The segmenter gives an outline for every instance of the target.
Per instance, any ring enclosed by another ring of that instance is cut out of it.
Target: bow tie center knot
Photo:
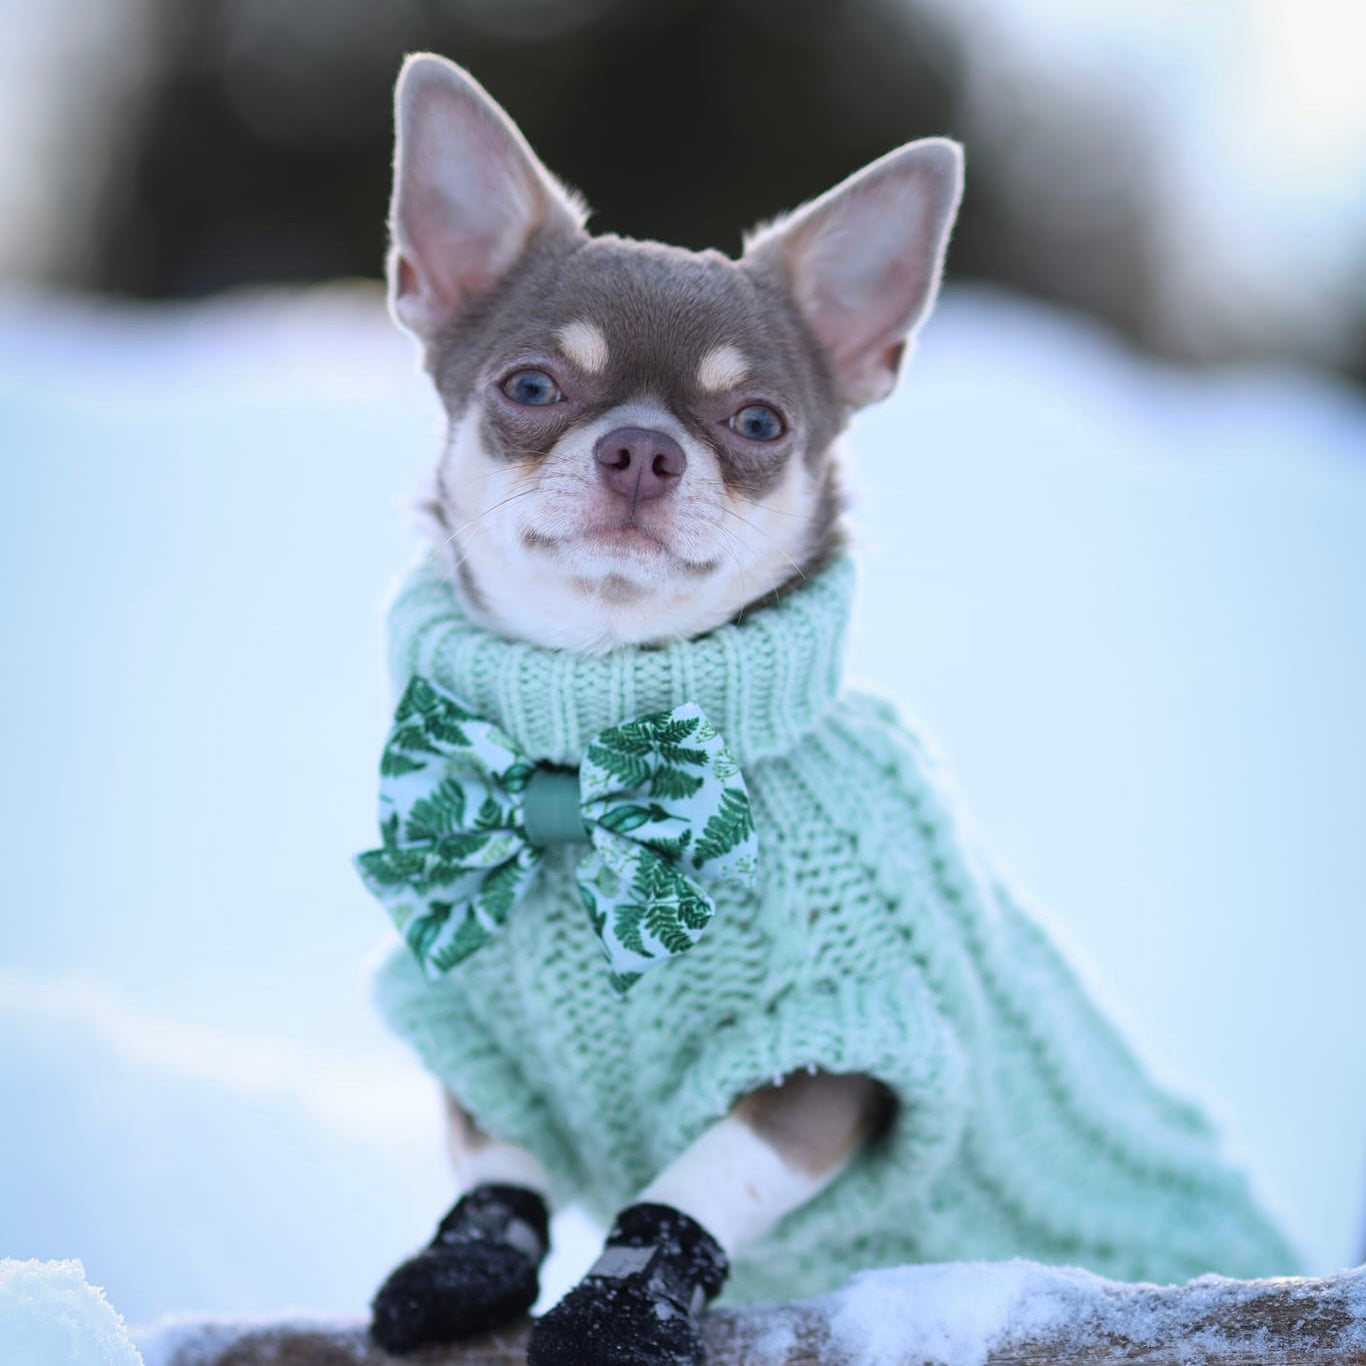
[[[578,770],[538,765],[529,779],[523,795],[523,822],[528,842],[534,846],[541,847],[559,844],[588,842],[589,837],[582,815]]]

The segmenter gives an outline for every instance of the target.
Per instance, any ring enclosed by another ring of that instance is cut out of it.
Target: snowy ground
[[[14,297],[0,304],[0,623],[9,661],[0,680],[0,1066],[0,1257],[77,1258],[132,1323],[170,1311],[267,1314],[288,1308],[357,1313],[387,1267],[425,1236],[447,1199],[431,1088],[369,1016],[361,964],[383,938],[382,916],[354,879],[348,857],[373,840],[374,766],[387,710],[378,603],[415,545],[403,504],[434,457],[441,417],[372,294],[336,290],[141,313]],[[1284,372],[1197,378],[1140,362],[1082,323],[997,297],[949,293],[898,398],[861,422],[852,445],[865,582],[854,669],[896,695],[938,737],[989,845],[1015,870],[1158,1068],[1209,1099],[1318,1272],[1359,1260],[1366,1201],[1366,915],[1366,723],[1366,405],[1348,392]]]
[[[78,1260],[38,1262],[0,1258],[0,1359],[10,1366],[146,1366],[120,1318],[98,1289],[86,1283],[83,1268]]]

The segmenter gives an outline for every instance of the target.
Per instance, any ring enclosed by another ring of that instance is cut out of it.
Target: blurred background
[[[373,276],[381,259],[390,152],[390,87],[402,53],[425,48],[458,55],[515,117],[550,166],[589,197],[596,229],[734,251],[740,230],[810,197],[890,147],[928,132],[949,132],[970,144],[971,179],[954,249],[954,278],[982,280],[1088,311],[1153,352],[1186,361],[1292,357],[1366,379],[1366,87],[1358,70],[1366,17],[1347,0],[1104,0],[400,0],[120,0],[8,0],[0,100],[7,136],[0,158],[0,266],[9,276],[143,298],[185,298],[244,284]]]
[[[465,63],[517,120],[544,160],[594,205],[593,228],[737,251],[741,230],[813,195],[904,140],[944,132],[967,143],[968,188],[942,301],[896,398],[855,422],[851,484],[865,587],[851,665],[923,720],[947,754],[988,848],[1016,876],[1155,1068],[1207,1103],[1316,1272],[1366,1257],[1366,915],[1366,397],[1366,10],[1347,0],[123,0],[4,0],[0,40],[0,501],[0,773],[0,1256],[78,1257],[133,1321],[172,1312],[358,1311],[389,1265],[427,1236],[449,1199],[431,1087],[370,1017],[362,967],[384,933],[348,862],[373,840],[374,767],[390,701],[381,669],[383,595],[418,546],[408,509],[439,449],[443,416],[385,314],[379,284],[391,149],[390,90],[403,52],[431,48]],[[591,1235],[571,1223],[554,1287],[591,1253]]]

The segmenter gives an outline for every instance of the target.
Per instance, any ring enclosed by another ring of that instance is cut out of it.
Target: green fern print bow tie
[[[384,905],[430,979],[439,978],[485,943],[527,891],[551,843],[588,842],[576,871],[584,908],[608,959],[613,987],[622,994],[652,965],[693,947],[716,909],[703,884],[752,882],[757,870],[757,843],[744,779],[719,734],[694,703],[604,729],[589,744],[578,773],[532,763],[506,734],[429,680],[415,676],[403,694],[381,760],[380,828],[383,845],[356,857],[360,877]]]

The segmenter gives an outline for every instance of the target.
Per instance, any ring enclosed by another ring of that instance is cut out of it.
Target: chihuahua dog
[[[429,1247],[396,1269],[375,1297],[371,1334],[384,1349],[401,1353],[486,1329],[524,1314],[535,1300],[552,1196],[592,1185],[606,1164],[595,1128],[637,1127],[615,1177],[635,1198],[618,1211],[603,1255],[583,1281],[533,1328],[528,1353],[533,1365],[701,1361],[698,1315],[752,1248],[779,1247],[806,1207],[832,1209],[831,1275],[890,1257],[1024,1254],[1127,1270],[1112,1244],[1140,1241],[1128,1227],[1087,1232],[987,1178],[964,1226],[1005,1232],[933,1236],[967,1200],[947,1172],[993,1166],[991,1143],[964,1139],[1001,1075],[970,1060],[981,985],[1018,963],[1059,1000],[1073,989],[998,886],[966,873],[943,897],[986,904],[970,953],[999,954],[960,992],[921,927],[875,951],[880,971],[902,954],[893,988],[852,980],[835,944],[789,950],[763,908],[806,895],[790,867],[833,868],[857,840],[798,851],[762,775],[815,742],[800,736],[809,695],[837,672],[838,639],[822,637],[810,602],[844,574],[837,439],[854,411],[886,396],[935,298],[961,190],[961,148],[941,137],[906,144],[747,240],[740,258],[586,233],[584,205],[543,167],[509,118],[465,71],[436,55],[409,58],[399,79],[388,295],[394,319],[416,339],[450,420],[430,508],[441,530],[431,563],[437,616],[420,630],[407,672],[480,658],[522,699],[493,718],[530,748],[523,711],[571,704],[529,683],[533,668],[594,694],[581,704],[615,723],[635,716],[626,693],[668,668],[675,702],[698,701],[679,682],[727,660],[719,705],[744,719],[734,691],[786,689],[768,721],[796,737],[786,758],[752,737],[734,751],[750,782],[761,867],[756,887],[724,899],[697,949],[652,970],[623,1000],[597,982],[552,1007],[525,963],[540,954],[557,982],[589,931],[575,897],[549,906],[540,925],[523,905],[438,986],[405,978],[408,1005],[388,1008],[447,1086],[451,1145],[462,1193]],[[902,1209],[879,1208],[853,1174],[871,1153],[895,1151],[903,1130],[935,1178]],[[929,1105],[872,1052],[816,1029],[840,1001],[870,1029],[899,1028],[905,1039],[886,1056],[918,1056],[924,1094],[977,1097]],[[1200,1167],[1208,1137],[1188,1112],[1161,1098],[1153,1172]],[[669,1076],[645,1090],[598,1059],[607,1033],[617,1058],[647,1035],[669,1035]],[[808,898],[791,920],[812,943],[863,895],[850,882]],[[907,884],[850,932],[877,946],[902,909],[938,895]],[[746,1065],[718,1069],[704,1101],[690,1071],[729,1037],[747,1039]],[[935,824],[925,797],[916,816],[859,856],[869,868]],[[571,1071],[606,1088],[586,1113],[549,1094]],[[699,992],[751,958],[756,1005],[717,985],[715,1007]],[[795,662],[741,644],[790,632],[817,642]],[[1059,1075],[1093,1017],[1060,1009]],[[856,785],[904,782],[913,762],[899,750]],[[1126,1074],[1118,1084],[1126,1124],[1145,1085]],[[1158,1196],[1167,1226],[1151,1243],[1190,1248]],[[823,1260],[820,1240],[808,1240],[783,1267]],[[844,1184],[867,1197],[857,1214],[837,1215]],[[938,1012],[961,1013],[962,1038],[944,1040]],[[1103,1104],[1080,1127],[1092,1140],[1109,1122]],[[1217,1223],[1188,1180],[1179,1197]],[[687,1121],[651,1130],[653,1119],[687,1107]],[[915,1223],[921,1232],[899,1243],[884,1229]],[[839,733],[887,724],[882,709]],[[1219,1254],[1192,1251],[1187,1266],[1200,1271]],[[466,1050],[463,1064],[444,1063],[446,1042]],[[567,764],[548,742],[532,759]],[[820,1277],[774,1282],[805,1293]],[[570,867],[548,855],[539,879]],[[1241,1200],[1236,1182],[1212,1202]],[[841,760],[824,761],[832,790]],[[1068,1085],[1043,1078],[1039,1095]]]

